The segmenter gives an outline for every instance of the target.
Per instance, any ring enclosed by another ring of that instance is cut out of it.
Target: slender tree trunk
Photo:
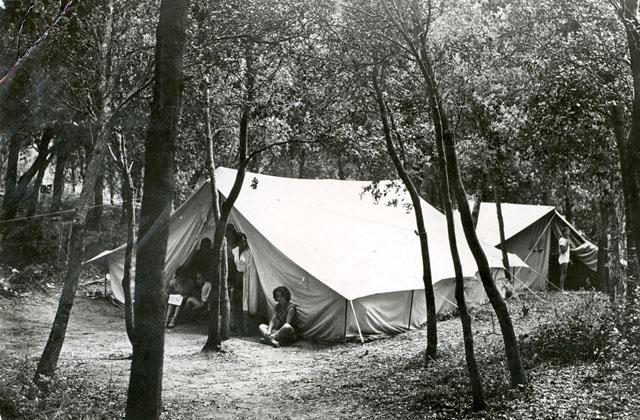
[[[413,206],[420,243],[423,268],[423,282],[425,291],[427,314],[427,347],[425,355],[425,364],[437,356],[437,325],[435,305],[435,298],[433,288],[427,233],[425,227],[420,198],[414,185],[407,173],[396,151],[392,137],[392,125],[395,129],[395,124],[389,112],[381,89],[379,83],[379,69],[375,67],[372,77],[372,82],[375,92],[383,128],[385,141],[388,153],[392,160],[397,172],[408,190]],[[394,129],[396,136],[398,136],[398,132]]]
[[[65,168],[69,152],[67,147],[63,146],[58,151],[56,159],[56,164],[52,192],[51,212],[54,212],[60,210],[62,203],[62,199],[64,191],[65,172]]]
[[[234,183],[228,196],[222,205],[220,211],[220,218],[216,224],[213,242],[213,253],[215,257],[214,280],[211,291],[212,296],[209,300],[208,323],[208,336],[202,352],[220,351],[222,339],[220,332],[220,302],[222,266],[219,262],[226,257],[223,246],[228,219],[234,204],[240,193],[243,184],[248,162],[247,157],[248,135],[249,120],[252,114],[255,80],[252,54],[248,46],[245,55],[246,59],[245,80],[246,97],[242,109],[239,127],[239,163]],[[216,186],[212,184],[212,191]]]
[[[217,225],[221,218],[220,209],[220,198],[217,189],[215,173],[215,162],[213,149],[214,139],[214,135],[212,131],[212,124],[210,112],[211,100],[210,95],[209,78],[205,77],[205,121],[206,137],[207,143],[205,147],[207,151],[206,160],[206,165],[210,181],[214,222]],[[220,342],[230,338],[230,303],[228,289],[228,275],[227,246],[226,239],[223,238],[218,266],[220,267],[220,274],[219,278],[220,284],[220,307],[221,317],[219,326],[220,330]],[[226,233],[226,222],[224,229]]]
[[[574,222],[573,221],[573,216],[572,209],[573,207],[571,201],[569,192],[570,190],[570,183],[569,178],[566,173],[564,176],[564,198],[563,196],[564,204],[565,219],[570,223]]]
[[[481,205],[483,197],[482,192],[484,183],[482,178],[477,181],[476,188],[476,192],[474,204],[472,211],[473,225],[475,230],[477,226],[479,215],[481,209]]]
[[[132,268],[132,264],[135,242],[135,218],[134,195],[134,188],[132,180],[130,167],[128,161],[126,146],[121,134],[116,135],[118,150],[117,156],[113,155],[120,170],[123,185],[122,192],[123,201],[122,205],[125,215],[125,219],[127,238],[125,249],[125,254],[122,283],[124,296],[125,316],[125,325],[128,338],[132,346],[136,339],[133,306],[131,290]]]
[[[640,170],[637,165],[640,160],[640,41],[637,24],[638,20],[638,0],[623,0],[622,5],[622,21],[625,27],[629,53],[634,96],[631,114],[631,127],[625,142],[618,141],[618,147],[621,163],[621,172],[625,197],[625,211],[627,218],[627,241],[629,268],[627,279],[627,303],[635,304],[637,284],[640,280],[640,267],[638,259],[638,251],[640,251],[640,199],[638,181]]]
[[[445,154],[448,176],[457,201],[465,236],[471,251],[476,261],[483,286],[497,317],[501,328],[512,385],[526,385],[526,376],[523,366],[516,336],[508,309],[493,281],[487,259],[476,235],[463,184],[460,176],[454,136],[449,127],[449,121],[438,90],[426,49],[426,41],[422,37],[420,47],[420,59],[418,64],[423,75],[435,129],[436,142],[442,143]]]
[[[301,179],[305,178],[305,171],[306,155],[305,150],[303,146],[301,146],[300,149],[300,153],[298,163],[298,170],[297,179]]]
[[[2,220],[7,220],[15,218],[21,203],[25,196],[28,195],[28,186],[32,179],[42,170],[47,167],[48,161],[49,148],[48,146],[55,133],[52,127],[46,127],[38,143],[38,154],[35,160],[25,173],[21,175],[10,194],[5,194],[5,198],[3,204],[3,213]]]
[[[507,280],[511,283],[513,282],[511,270],[509,263],[507,251],[505,234],[504,229],[504,221],[502,211],[502,206],[500,194],[500,189],[495,179],[491,178],[491,180],[496,208],[499,229],[500,243],[500,248],[502,256],[502,260]]]
[[[94,195],[93,208],[91,208],[88,217],[87,225],[89,230],[96,231],[100,230],[100,227],[103,213],[104,197],[103,199],[104,187],[105,169],[104,164],[100,169],[98,176],[96,180],[96,184],[94,190]]]
[[[600,221],[598,232],[598,246],[597,269],[598,287],[603,293],[608,293],[608,277],[607,262],[609,258],[608,239],[608,233],[610,228],[611,210],[611,205],[608,197],[603,197],[600,201],[599,205]]]
[[[37,175],[34,179],[31,192],[29,195],[28,203],[25,214],[27,216],[32,216],[36,213],[39,201],[40,193],[42,186],[42,182],[45,175],[47,166],[43,165],[38,171]]]
[[[3,200],[3,208],[9,199],[13,194],[16,187],[17,179],[18,163],[21,146],[21,142],[20,137],[16,134],[12,134],[9,140],[7,159],[7,166],[4,181],[4,188],[5,194]]]
[[[637,113],[638,125],[634,133],[634,123],[628,138],[625,138],[624,131],[624,121],[622,108],[618,105],[613,105],[610,112],[612,129],[615,137],[619,156],[621,177],[624,202],[624,212],[626,221],[625,226],[625,234],[627,246],[627,301],[632,303],[635,298],[634,294],[635,288],[633,285],[640,279],[640,269],[637,257],[636,249],[636,243],[634,234],[636,225],[640,227],[640,200],[637,181],[633,167],[638,164],[632,161],[631,152],[629,149],[629,143],[632,135],[636,135],[640,137],[640,97],[638,100],[634,100],[634,111]]]
[[[447,223],[448,235],[455,275],[455,296],[459,314],[463,330],[463,335],[465,350],[465,358],[470,380],[473,401],[472,405],[473,409],[478,411],[483,410],[486,406],[481,375],[475,358],[472,322],[466,303],[464,292],[464,279],[457,244],[451,198],[449,187],[450,183],[448,178],[442,142],[438,142],[437,147],[440,185]]]
[[[337,160],[338,174],[338,179],[343,180],[347,179],[346,178],[346,176],[344,168],[344,164],[340,156]]]
[[[183,87],[183,58],[187,20],[188,2],[184,0],[162,0],[160,6],[160,16],[156,34],[154,84],[150,118],[145,144],[145,174],[138,243],[136,255],[136,269],[134,309],[135,335],[126,410],[126,419],[158,419],[161,413],[161,402],[164,344],[164,325],[167,306],[165,267],[170,212],[174,189],[174,158]]]
[[[53,324],[49,337],[41,357],[33,380],[38,384],[42,385],[41,376],[48,377],[54,374],[65,337],[67,327],[73,305],[79,278],[82,267],[81,265],[84,251],[84,238],[86,217],[93,198],[93,189],[99,168],[102,163],[105,147],[105,139],[102,135],[95,144],[92,158],[87,170],[76,212],[72,222],[69,244],[67,266],[64,283]]]

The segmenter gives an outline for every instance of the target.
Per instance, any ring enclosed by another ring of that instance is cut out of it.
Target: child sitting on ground
[[[174,328],[177,323],[178,317],[186,297],[190,296],[190,289],[193,288],[192,281],[185,266],[181,266],[177,268],[174,278],[169,285],[169,303],[166,320],[166,328]]]

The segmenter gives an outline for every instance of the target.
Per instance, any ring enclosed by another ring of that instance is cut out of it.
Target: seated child
[[[284,286],[280,286],[273,290],[273,296],[277,303],[274,307],[273,314],[269,325],[261,324],[259,330],[262,336],[261,343],[265,344],[269,344],[276,348],[282,345],[287,345],[295,342],[297,335],[294,327],[296,315],[296,308],[294,304],[290,302],[291,294],[289,290]]]
[[[185,298],[189,293],[189,289],[193,286],[187,270],[185,266],[181,266],[177,268],[174,278],[171,282],[168,289],[169,297],[168,307],[166,321],[166,327],[171,328],[175,327],[179,315]]]

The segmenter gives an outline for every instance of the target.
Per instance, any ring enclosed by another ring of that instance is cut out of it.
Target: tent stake
[[[361,330],[359,323],[357,319],[356,313],[354,308],[353,303],[350,299],[349,302],[354,315],[354,317],[358,331],[362,344],[366,344],[365,343]]]

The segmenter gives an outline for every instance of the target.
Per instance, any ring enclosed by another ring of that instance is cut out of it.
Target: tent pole
[[[349,302],[346,298],[345,301],[345,305],[344,324],[344,340],[345,344],[347,340],[346,334],[347,330],[347,324],[348,306],[348,302]]]
[[[409,317],[407,330],[410,330],[411,324],[412,309],[413,305],[414,295],[415,290],[412,290],[411,295],[410,308],[409,313]]]
[[[349,302],[349,303],[351,306],[352,312],[353,310],[354,317],[358,331],[362,344],[364,344],[365,343],[361,330],[359,323],[357,319],[356,313],[354,308],[353,303],[350,299]]]

